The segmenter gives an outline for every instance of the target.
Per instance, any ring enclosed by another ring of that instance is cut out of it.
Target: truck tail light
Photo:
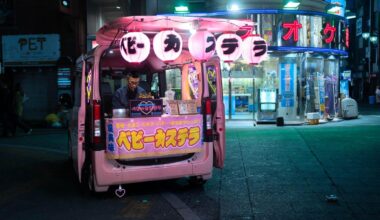
[[[94,127],[93,142],[95,144],[99,144],[101,140],[101,108],[100,101],[98,101],[94,100],[93,107],[93,123]]]
[[[211,99],[209,98],[208,97],[205,101],[205,107],[206,125],[206,132],[205,130],[206,137],[205,139],[209,141],[213,140],[212,139],[213,132],[212,129],[212,114]]]

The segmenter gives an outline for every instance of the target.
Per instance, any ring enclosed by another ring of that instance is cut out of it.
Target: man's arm
[[[145,89],[139,86],[137,88],[137,97],[135,98],[138,98],[140,94],[142,94],[146,93]]]
[[[122,88],[118,89],[114,94],[112,100],[112,107],[115,109],[120,108],[124,108],[128,107],[124,105],[122,101],[122,96],[123,92]]]

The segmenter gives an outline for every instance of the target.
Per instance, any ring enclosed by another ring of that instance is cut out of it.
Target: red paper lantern
[[[254,65],[258,64],[266,57],[268,48],[267,49],[267,44],[265,40],[259,36],[255,35],[251,35],[244,39],[242,46],[242,58],[250,64],[254,64]]]
[[[149,39],[144,33],[140,32],[130,32],[126,34],[120,39],[120,51],[123,58],[127,61],[133,63],[139,63],[143,61],[148,57],[150,50],[150,41]]]
[[[193,34],[191,35],[188,41],[188,45],[190,54],[197,60],[205,61],[212,57],[215,53],[216,41],[215,37],[209,32],[205,30],[198,30]]]
[[[182,49],[182,39],[180,35],[176,32],[173,30],[166,30],[160,32],[156,34],[153,40],[153,48],[155,53],[158,58],[165,62],[173,61],[174,60],[180,56]]]
[[[236,60],[240,57],[241,53],[241,48],[242,42],[241,38],[237,35],[232,33],[226,33],[228,34],[223,34],[219,36],[216,42],[216,51],[218,55],[223,61],[228,62],[232,62]]]

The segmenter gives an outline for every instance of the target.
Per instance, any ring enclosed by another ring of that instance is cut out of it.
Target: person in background
[[[376,103],[379,104],[380,104],[380,85],[377,85],[376,88],[375,92],[376,98]]]
[[[139,86],[140,79],[138,74],[136,73],[132,73],[128,75],[127,80],[127,86],[122,87],[120,88],[114,93],[112,101],[112,105],[114,109],[123,108],[129,108],[128,103],[129,100],[132,100],[138,98],[140,94],[143,94],[147,92],[143,89],[143,88]]]
[[[17,127],[20,127],[26,134],[30,134],[33,130],[24,122],[22,118],[23,112],[23,105],[25,100],[25,96],[22,88],[20,83],[16,83],[13,95],[11,116],[13,120],[12,121],[12,134],[15,135],[16,133]]]
[[[6,82],[1,77],[0,82],[0,101],[1,105],[0,110],[0,122],[2,125],[3,130],[2,131],[2,135],[3,137],[7,137],[11,136],[11,132],[10,128],[11,124],[9,116],[10,115],[11,97],[11,92]]]

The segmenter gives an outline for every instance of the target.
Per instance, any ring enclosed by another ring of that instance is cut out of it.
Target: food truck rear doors
[[[213,111],[212,122],[214,131],[213,145],[215,154],[214,162],[214,166],[221,169],[224,165],[225,151],[225,120],[224,109],[223,96],[222,77],[219,59],[215,58],[203,63],[203,71],[207,74],[204,74],[204,78],[205,92],[204,97],[208,96],[212,99]]]

